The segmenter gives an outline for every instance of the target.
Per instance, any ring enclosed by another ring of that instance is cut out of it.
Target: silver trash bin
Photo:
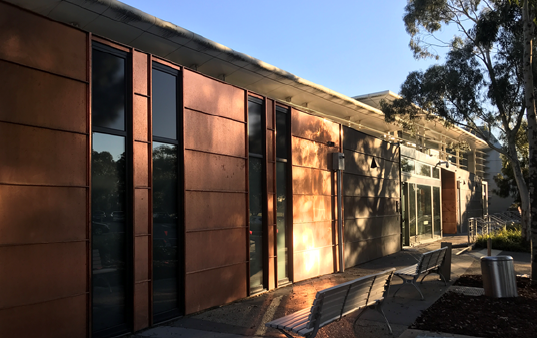
[[[495,298],[514,297],[518,296],[513,259],[511,256],[486,256],[481,258],[481,267],[484,291],[486,296]]]

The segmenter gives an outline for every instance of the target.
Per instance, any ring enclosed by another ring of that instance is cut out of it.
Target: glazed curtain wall
[[[345,169],[343,177],[345,265],[349,267],[377,258],[394,253],[400,250],[400,237],[401,233],[400,220],[399,146],[365,134],[350,128],[343,127],[343,145],[345,157]]]
[[[87,66],[89,43],[87,34],[0,2],[0,75],[0,143],[0,267],[0,337],[32,337],[38,332],[40,337],[85,337],[88,331],[90,283],[89,230],[89,158],[90,142],[88,94],[89,73]]]

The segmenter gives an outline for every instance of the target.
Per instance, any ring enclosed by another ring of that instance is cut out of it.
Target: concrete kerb
[[[475,274],[479,265],[479,255],[474,250],[473,255],[466,253],[455,255],[459,250],[463,250],[466,236],[446,236],[440,240],[419,245],[348,269],[343,273],[326,275],[297,283],[229,304],[177,319],[160,326],[148,329],[130,337],[191,337],[214,338],[257,337],[284,337],[279,331],[265,328],[264,323],[310,306],[317,291],[348,281],[393,267],[399,268],[415,264],[421,253],[440,248],[440,242],[452,242],[454,248],[452,253],[451,280],[446,288],[436,275],[428,275],[420,287],[425,297],[424,301],[420,300],[419,294],[412,286],[404,286],[398,293],[396,298],[391,296],[401,283],[398,277],[393,279],[388,298],[385,302],[383,308],[393,330],[393,335],[390,335],[383,318],[375,311],[366,311],[353,328],[355,313],[336,323],[330,324],[319,331],[318,337],[399,337],[403,338],[424,337],[456,337],[461,338],[465,336],[434,334],[408,328],[422,312],[439,299],[459,276],[470,270]],[[516,273],[525,273],[526,266],[522,265],[522,270]]]

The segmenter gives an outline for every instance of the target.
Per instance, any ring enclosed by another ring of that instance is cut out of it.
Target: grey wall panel
[[[390,143],[380,139],[347,127],[343,127],[344,138],[343,147],[346,150],[359,151],[366,154],[375,156],[394,161],[398,161],[399,156],[399,152],[397,144]]]
[[[345,243],[345,266],[350,267],[378,258],[398,252],[400,249],[400,234],[389,236],[367,240],[354,242]]]
[[[396,215],[396,204],[399,200],[399,198],[390,198],[378,197],[374,198],[370,197],[344,197],[344,219],[350,219],[379,216],[388,215]]]
[[[390,179],[399,179],[399,162],[384,159],[380,157],[375,157],[359,152],[347,150],[344,150],[345,158],[345,172],[355,174],[374,177]],[[374,159],[377,168],[371,168]]]
[[[348,242],[353,242],[400,234],[400,219],[399,215],[391,215],[393,216],[376,217],[352,219],[348,219],[344,221],[345,241]]]
[[[400,193],[400,184],[399,179],[383,179],[353,174],[345,172],[343,175],[343,196],[381,197],[398,197]]]

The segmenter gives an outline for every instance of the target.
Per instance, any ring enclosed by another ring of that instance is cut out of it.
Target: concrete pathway
[[[317,336],[321,338],[330,337],[344,338],[349,337],[385,337],[416,338],[445,337],[462,338],[466,336],[421,331],[408,329],[418,316],[446,292],[452,282],[464,273],[481,274],[480,265],[481,251],[469,251],[456,255],[464,246],[467,236],[446,236],[441,240],[407,248],[397,253],[368,262],[348,269],[343,273],[331,274],[304,281],[196,314],[183,317],[164,324],[135,334],[132,338],[152,337],[161,338],[184,337],[212,338],[285,337],[279,331],[265,328],[265,323],[307,307],[311,305],[317,291],[373,273],[394,267],[399,268],[415,264],[421,253],[440,248],[441,242],[450,242],[456,247],[452,249],[451,281],[446,288],[435,274],[427,276],[420,287],[426,299],[421,301],[416,289],[409,285],[403,286],[395,298],[391,296],[398,289],[402,282],[397,276],[393,278],[388,299],[385,302],[383,308],[393,330],[393,335],[390,334],[382,316],[375,311],[366,311],[353,326],[356,312],[321,329]],[[530,254],[513,253],[494,251],[494,255],[505,254],[513,256],[515,263],[516,274],[528,274],[530,270]]]

